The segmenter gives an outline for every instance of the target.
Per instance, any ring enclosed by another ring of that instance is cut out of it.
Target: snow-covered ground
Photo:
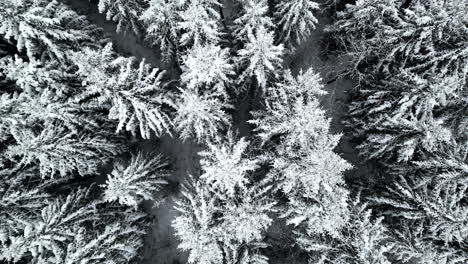
[[[177,241],[174,235],[174,231],[170,224],[176,214],[173,208],[174,200],[178,195],[179,186],[189,174],[197,174],[199,170],[199,165],[197,153],[202,147],[190,141],[184,142],[176,138],[165,136],[159,139],[140,141],[137,145],[146,152],[152,152],[161,153],[168,159],[173,171],[169,179],[172,191],[166,193],[164,199],[159,206],[147,205],[149,213],[154,216],[152,228],[148,235],[145,248],[140,263],[155,264],[161,264],[186,263],[187,255],[177,250]],[[298,48],[294,54],[285,58],[285,67],[289,67],[295,74],[301,69],[305,70],[312,67],[321,74],[324,83],[331,82],[324,87],[329,94],[322,99],[322,105],[327,111],[332,123],[331,128],[333,133],[343,133],[342,121],[346,114],[346,102],[348,98],[348,92],[353,88],[353,82],[345,79],[339,79],[332,81],[343,68],[341,61],[335,58],[330,57],[326,59],[320,56],[321,50],[321,40],[323,29],[331,20],[325,15],[318,15],[319,24],[311,37]],[[122,55],[134,56],[138,59],[144,59],[155,67],[164,68],[159,51],[155,48],[149,47],[140,39],[131,33],[121,34],[115,32],[116,27],[114,23],[105,20],[104,15],[98,13],[96,1],[80,0],[62,0],[80,14],[86,15],[91,22],[103,28],[114,44],[114,48]],[[376,168],[372,164],[360,162],[353,144],[345,134],[336,150],[342,157],[350,162],[355,168],[347,173],[347,178],[349,182],[356,177],[366,177],[376,172]],[[241,99],[242,104],[234,113],[234,129],[238,128],[240,136],[250,136],[250,128],[246,122],[249,118],[249,112],[252,100]],[[276,252],[274,258],[281,262],[281,257],[276,255],[285,255],[289,252]],[[269,231],[281,233],[280,227],[273,226]],[[228,9],[224,15],[228,15]],[[270,237],[275,238],[274,233]]]

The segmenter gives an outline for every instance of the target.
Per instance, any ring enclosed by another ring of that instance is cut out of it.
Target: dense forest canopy
[[[175,263],[225,264],[304,263],[373,264],[395,263],[468,264],[468,2],[464,0],[84,0],[1,0],[0,5],[0,263],[66,264]]]

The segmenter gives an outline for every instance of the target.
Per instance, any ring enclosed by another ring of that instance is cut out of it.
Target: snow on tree
[[[175,107],[171,95],[162,80],[164,72],[159,71],[157,68],[152,68],[142,60],[137,69],[134,65],[134,59],[115,56],[112,51],[112,47],[109,43],[104,49],[100,50],[84,49],[82,52],[74,53],[72,58],[79,68],[77,74],[84,78],[83,84],[89,91],[89,93],[99,94],[99,102],[110,104],[109,115],[110,119],[118,120],[119,123],[116,130],[118,132],[124,129],[136,135],[138,131],[142,138],[148,139],[152,132],[159,136],[165,133],[169,133],[172,126],[172,120],[170,116],[171,109]]]
[[[9,236],[13,235],[24,227],[22,223],[17,221],[17,219],[25,219],[26,217],[40,214],[42,208],[47,205],[51,196],[38,186],[32,186],[32,178],[36,177],[36,170],[29,168],[21,168],[17,166],[9,169],[0,159],[0,245],[6,244]]]
[[[42,91],[48,88],[52,90],[56,90],[58,91],[63,90],[66,85],[62,80],[65,79],[65,73],[60,72],[61,66],[54,61],[41,61],[37,60],[27,61],[15,54],[14,56],[7,56],[1,59],[0,60],[0,68],[2,71],[2,77],[7,80],[14,81],[17,87],[27,94],[34,94]],[[66,72],[66,69],[62,70]]]
[[[171,99],[164,90],[164,86],[161,80],[163,73],[156,69],[150,69],[150,66],[142,61],[139,66],[138,70],[132,68],[132,62],[129,61],[126,66],[121,66],[119,75],[116,83],[112,83],[112,78],[108,85],[113,88],[116,94],[112,100],[112,107],[109,114],[110,118],[119,120],[119,124],[117,128],[118,133],[125,125],[125,129],[135,135],[138,130],[143,138],[149,138],[152,131],[158,136],[166,132],[170,132],[172,125],[171,119],[168,112],[163,108],[175,107]]]
[[[298,44],[309,37],[314,29],[318,21],[314,14],[315,11],[319,10],[319,4],[311,0],[280,0],[275,7],[275,16],[279,22],[280,26],[279,27],[281,31],[280,38],[285,42],[290,42]]]
[[[280,217],[285,218],[288,225],[292,225],[296,230],[304,229],[310,235],[337,236],[339,231],[346,223],[349,213],[347,201],[349,193],[344,186],[337,185],[339,186],[333,186],[328,190],[321,189],[316,193],[312,195],[308,194],[300,195],[286,194],[288,202]]]
[[[271,18],[267,15],[268,9],[268,2],[265,0],[247,0],[242,3],[243,12],[242,15],[234,20],[234,33],[237,38],[242,39],[246,39],[250,35],[255,34],[257,30],[264,29],[269,30],[275,27]]]
[[[265,232],[272,220],[268,215],[274,204],[266,196],[267,188],[253,186],[246,190],[241,190],[237,198],[225,200],[220,198],[217,194],[209,190],[206,183],[200,181],[194,183],[192,187],[184,186],[182,192],[183,197],[177,201],[176,209],[179,211],[180,215],[176,217],[172,224],[180,241],[179,248],[185,251],[189,251],[188,263],[239,263],[256,263],[255,260],[262,260],[265,264],[266,258],[256,253],[255,246],[261,243]]]
[[[218,43],[221,34],[219,26],[220,15],[216,9],[221,5],[218,0],[191,0],[180,13],[179,11],[180,20],[178,23],[178,28],[183,32],[179,41],[182,46],[211,43]]]
[[[6,111],[3,116],[3,120],[11,126],[17,126],[22,124],[26,126],[39,123],[57,125],[63,126],[71,132],[76,133],[81,133],[85,131],[93,131],[98,128],[105,131],[113,125],[102,110],[102,105],[97,104],[88,98],[82,98],[83,90],[79,85],[73,83],[75,82],[73,74],[69,73],[67,68],[69,68],[55,62],[43,61],[44,62],[35,61],[27,62],[17,56],[14,58],[8,57],[0,61],[0,67],[6,79],[15,83],[16,95],[8,93],[2,94],[6,99],[11,97],[9,106],[15,106]],[[110,138],[113,138],[112,133],[108,133]]]
[[[26,256],[34,258],[47,254],[55,258],[60,258],[63,253],[63,246],[66,246],[66,241],[73,237],[73,232],[77,227],[86,222],[92,222],[97,219],[92,204],[86,203],[89,195],[88,190],[84,189],[80,189],[75,192],[63,198],[58,198],[50,201],[46,206],[42,208],[41,213],[31,217],[27,215],[25,219],[15,219],[21,227],[16,234],[12,234],[6,239],[7,243],[1,243],[0,258],[9,261],[17,262]]]
[[[105,184],[101,186],[105,189],[104,194],[104,199],[109,202],[116,201],[123,205],[136,207],[143,200],[152,200],[154,192],[159,191],[162,185],[167,183],[163,178],[167,176],[167,172],[165,168],[167,165],[162,159],[160,155],[150,158],[145,157],[141,152],[136,155],[133,155],[129,164],[127,165],[122,162],[114,162],[114,170],[109,174]]]
[[[120,139],[108,131],[110,125],[102,111],[102,106],[98,106],[82,98],[76,99],[82,91],[70,83],[71,75],[63,72],[64,68],[54,63],[40,62],[36,61],[26,62],[16,57],[15,59],[7,58],[0,63],[0,67],[8,80],[15,82],[16,93],[2,93],[2,107],[1,137],[10,140],[4,153],[3,157],[24,165],[39,165],[41,177],[45,178],[54,177],[58,175],[62,177],[75,173],[83,176],[96,173],[99,166],[106,163],[123,150],[123,147],[116,144]],[[97,127],[102,130],[96,132]]]
[[[145,236],[144,214],[113,203],[103,202],[103,193],[93,188],[75,188],[86,182],[76,176],[97,176],[101,168],[123,151],[125,147],[114,134],[116,122],[109,121],[108,114],[112,107],[109,88],[118,82],[138,83],[140,90],[152,89],[160,71],[151,72],[145,68],[139,72],[132,64],[131,71],[127,70],[128,59],[109,59],[102,64],[86,65],[91,59],[78,62],[72,59],[83,46],[98,46],[96,40],[97,28],[57,1],[30,0],[8,1],[0,3],[0,35],[18,46],[17,57],[1,55],[0,64],[0,84],[2,88],[0,95],[0,139],[1,143],[0,168],[0,261],[15,263],[101,263],[110,261],[114,263],[127,263],[136,256]],[[127,76],[133,72],[133,79]],[[94,59],[103,59],[97,55]]]
[[[62,61],[64,60],[68,51],[75,50],[81,46],[92,45],[96,45],[97,41],[98,28],[87,21],[84,16],[80,16],[63,4],[56,1],[34,0],[7,0],[0,3],[0,34],[7,40],[13,38],[19,51],[25,50],[30,59],[46,55],[52,58],[56,58]]]
[[[0,259],[14,262],[25,261],[33,263],[51,263],[55,264],[64,263],[100,263],[111,259],[116,263],[126,263],[136,256],[138,249],[142,246],[144,233],[143,220],[144,214],[101,203],[93,197],[93,188],[73,190],[70,194],[52,199],[48,199],[46,204],[41,208],[36,208],[40,212],[24,214],[11,220],[7,225],[16,226],[14,230],[4,235],[0,241]]]
[[[276,155],[271,161],[272,169],[269,174],[274,178],[282,192],[300,207],[305,205],[296,199],[301,199],[304,197],[310,197],[316,203],[323,200],[329,199],[333,200],[343,208],[345,204],[347,193],[344,189],[344,185],[343,172],[351,168],[350,164],[343,160],[340,156],[333,152],[340,138],[339,136],[332,136],[325,134],[314,141],[314,147],[303,149],[298,148],[290,149],[280,145],[276,151]],[[296,225],[301,219],[306,220],[305,214],[294,221]],[[299,210],[294,209],[291,214],[297,214],[301,215]],[[309,206],[310,209],[315,206]],[[341,211],[337,209],[336,213]]]
[[[419,263],[436,264],[440,263],[459,264],[466,263],[468,260],[468,255],[464,248],[450,247],[442,243],[436,243],[429,238],[422,224],[414,223],[411,221],[397,222],[398,230],[392,230],[391,240],[388,242],[391,249],[392,256],[397,261],[404,263]]]
[[[340,264],[357,263],[369,263],[389,264],[391,263],[387,257],[391,250],[391,246],[388,246],[388,236],[387,231],[382,222],[383,217],[372,219],[371,210],[367,208],[367,204],[362,204],[358,199],[354,199],[350,205],[350,209],[349,218],[343,228],[339,230],[339,235],[332,237],[327,237],[319,236],[307,232],[299,233],[298,244],[307,251],[312,252],[310,262],[313,263],[336,263]]]
[[[269,174],[277,183],[277,186],[288,199],[288,203],[287,207],[281,215],[287,219],[287,223],[296,226],[304,226],[312,232],[327,234],[334,234],[343,225],[348,213],[347,206],[347,202],[348,192],[345,187],[343,176],[343,172],[352,167],[348,163],[332,151],[338,142],[339,137],[335,137],[334,142],[324,134],[324,140],[316,140],[317,146],[306,151],[297,148],[297,153],[292,153],[293,150],[278,149],[276,156],[271,162],[272,169]]]
[[[176,117],[174,118],[175,128],[179,133],[179,135],[182,139],[195,138],[199,142],[203,142],[215,140],[219,137],[219,133],[225,129],[230,125],[231,118],[226,111],[232,108],[232,106],[221,99],[222,96],[216,93],[202,93],[197,91],[187,90],[181,90],[179,97],[176,103],[177,107]]]
[[[381,72],[387,75],[397,74],[402,68],[425,76],[437,73],[444,75],[450,75],[459,74],[466,78],[468,53],[467,45],[468,35],[466,24],[466,1],[461,0],[449,1],[437,0],[423,1],[419,0],[413,1],[405,7],[401,1],[383,0],[361,0],[352,5],[348,5],[344,11],[338,13],[338,21],[327,30],[350,49],[349,54],[353,60],[353,71],[362,81],[367,81]]]
[[[86,176],[96,173],[99,167],[111,160],[114,156],[123,151],[124,147],[119,145],[119,137],[114,135],[111,131],[112,127],[102,110],[102,106],[98,106],[90,100],[76,99],[82,91],[79,86],[75,87],[70,83],[71,75],[60,71],[64,69],[54,64],[40,63],[33,61],[29,63],[18,58],[12,59],[8,57],[0,67],[8,80],[14,81],[17,92],[2,94],[1,113],[2,119],[0,131],[2,140],[8,140],[7,147],[4,151],[2,157],[24,165],[38,165],[41,177],[46,178],[58,176],[62,177],[69,176],[76,173],[82,176]]]
[[[287,223],[293,225],[297,228],[304,228],[318,235],[336,235],[338,231],[346,222],[348,211],[347,206],[348,192],[344,187],[343,172],[350,168],[349,164],[332,151],[340,140],[340,135],[329,135],[329,122],[319,104],[318,96],[325,93],[319,76],[310,69],[303,74],[302,70],[295,79],[289,71],[285,72],[283,81],[279,82],[276,86],[266,90],[266,102],[265,109],[252,112],[253,120],[248,121],[256,126],[254,130],[264,145],[273,143],[270,158],[271,169],[268,175],[277,184],[277,188],[287,197],[288,202],[281,216],[287,218]]]
[[[35,164],[39,166],[41,177],[45,178],[59,176],[63,177],[75,172],[83,176],[97,173],[99,166],[109,161],[116,155],[122,151],[122,147],[120,147],[106,138],[99,135],[99,131],[92,135],[86,133],[76,134],[68,132],[62,127],[49,125],[39,133],[31,129],[23,129],[16,131],[12,131],[12,136],[15,140],[15,144],[9,145],[4,155],[10,159],[15,160],[24,165]]]
[[[439,180],[459,182],[463,183],[468,172],[468,166],[467,162],[468,152],[468,142],[463,142],[465,143],[452,144],[442,151],[439,151],[431,156],[422,161],[416,161],[408,166],[400,166],[402,171],[396,170],[396,174],[405,175],[411,175],[420,179],[429,180]]]
[[[284,80],[277,83],[275,87],[267,88],[266,95],[266,108],[252,113],[254,119],[248,122],[256,126],[255,130],[261,139],[263,144],[270,140],[277,135],[284,135],[283,145],[291,148],[300,147],[306,148],[312,144],[319,136],[323,136],[328,130],[330,120],[326,118],[325,111],[321,109],[316,96],[324,94],[323,87],[320,76],[310,69],[305,72],[301,71],[296,79],[294,78],[289,70],[285,70]]]
[[[188,261],[190,263],[198,263],[202,264],[209,263],[221,263],[223,258],[221,249],[216,242],[217,231],[214,225],[215,221],[214,217],[219,210],[217,204],[216,197],[210,194],[209,190],[200,183],[196,183],[191,191],[187,186],[183,186],[182,193],[183,199],[176,201],[176,209],[181,215],[175,218],[172,223],[176,235],[181,241],[178,247],[185,251],[190,250]]]
[[[141,247],[144,245],[144,238],[147,231],[148,223],[146,214],[140,211],[136,211],[132,208],[117,205],[113,203],[103,202],[99,200],[94,201],[98,218],[91,227],[79,228],[73,237],[64,248],[64,253],[61,259],[56,260],[56,263],[88,263],[93,264],[102,263],[110,260],[117,264],[123,264],[131,262],[138,258]]]
[[[138,251],[143,245],[143,240],[136,235],[141,232],[139,229],[133,226],[126,226],[115,223],[106,227],[103,231],[98,233],[96,232],[88,233],[81,229],[73,238],[66,247],[64,255],[61,259],[57,259],[56,263],[70,264],[79,263],[93,264],[96,263],[104,263],[112,259],[113,263],[127,263],[132,260],[135,256],[138,256]],[[126,238],[124,242],[121,242],[122,238]]]
[[[222,223],[222,229],[227,231],[220,234],[222,242],[224,240],[224,251],[227,258],[227,263],[268,263],[268,258],[260,253],[258,250],[267,246],[263,240],[266,231],[273,221],[268,213],[274,211],[276,203],[267,197],[272,186],[263,186],[262,183],[252,186],[248,189],[239,192],[238,197],[228,200],[223,208],[221,219]]]
[[[101,14],[105,14],[107,20],[117,22],[117,27],[116,31],[119,33],[123,32],[125,33],[130,28],[135,34],[140,35],[141,33],[141,26],[139,20],[144,8],[142,0],[99,0],[98,9]]]
[[[13,263],[49,263],[53,264],[70,263],[90,263],[95,264],[110,260],[123,264],[136,256],[139,248],[143,245],[143,237],[145,233],[145,215],[137,211],[110,203],[103,203],[100,198],[99,190],[93,187],[85,188],[71,188],[56,180],[48,181],[37,179],[38,171],[36,167],[16,165],[8,167],[0,162],[0,261],[5,261]],[[64,189],[68,193],[63,195]],[[47,192],[54,189],[52,193]]]
[[[266,246],[262,244],[257,244],[255,245],[249,245],[247,249],[245,245],[234,245],[227,247],[225,247],[223,252],[225,253],[227,263],[253,264],[268,264],[269,258],[259,252],[260,249]]]
[[[468,207],[463,201],[465,197],[468,186],[466,183],[457,183],[456,181],[436,179],[428,183],[419,183],[412,180],[401,177],[388,191],[375,198],[375,202],[388,208],[384,213],[390,217],[393,217],[422,224],[425,229],[426,234],[434,241],[441,241],[447,244],[463,243],[466,241],[468,232]]]
[[[381,84],[375,84],[359,92],[365,100],[356,100],[351,104],[349,125],[355,128],[354,137],[364,138],[364,142],[359,147],[362,154],[368,158],[378,158],[384,161],[389,160],[405,161],[412,160],[416,153],[431,153],[447,144],[454,139],[446,117],[440,117],[440,113],[449,116],[453,108],[460,105],[463,100],[463,87],[458,78],[452,79],[424,79],[412,74],[404,73],[393,79],[381,81]]]
[[[158,46],[162,52],[164,61],[170,61],[173,56],[177,54],[180,34],[178,27],[178,23],[180,20],[178,13],[181,9],[184,1],[162,0],[151,0],[149,3],[149,7],[144,11],[140,17],[146,28],[146,34],[145,38],[150,41],[153,45]]]
[[[18,103],[18,95],[16,94],[11,94],[5,93],[0,96],[0,142],[3,142],[2,143],[10,138],[10,128],[12,124],[16,124],[17,122],[15,123],[16,118],[12,118],[12,110],[15,109],[15,108]]]
[[[225,142],[207,143],[207,150],[200,152],[201,159],[200,163],[204,173],[199,177],[208,184],[213,192],[233,197],[236,193],[238,189],[246,189],[250,181],[248,175],[259,167],[259,160],[245,157],[249,142],[243,138],[237,141],[235,139],[230,131],[224,141]]]
[[[234,75],[234,68],[228,59],[230,58],[228,49],[223,49],[219,46],[214,44],[208,44],[203,46],[199,45],[196,45],[189,50],[187,54],[182,57],[182,64],[183,62],[182,70],[181,81],[186,85],[187,89],[195,90],[197,88],[211,89],[211,85],[218,93],[226,93],[225,84],[229,83],[230,81],[229,77]]]
[[[284,48],[282,44],[278,45],[274,45],[274,33],[263,28],[258,28],[255,34],[249,32],[245,47],[237,52],[238,57],[238,63],[241,68],[245,69],[240,78],[241,79],[255,76],[258,83],[261,88],[265,88],[268,80],[270,80],[271,76],[276,76],[277,70],[281,68],[283,52]]]

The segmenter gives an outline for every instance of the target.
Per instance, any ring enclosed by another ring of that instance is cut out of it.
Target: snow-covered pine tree
[[[178,27],[182,32],[182,34],[179,41],[182,46],[211,43],[218,43],[221,33],[219,23],[221,18],[217,8],[222,4],[217,0],[191,0],[185,4],[185,8],[179,12],[180,20],[178,23]]]
[[[96,45],[100,29],[89,23],[84,16],[80,16],[63,4],[56,1],[38,0],[5,0],[0,3],[0,33],[6,40],[13,39],[16,41],[16,45],[19,51],[25,50],[28,56],[31,60],[44,55],[63,61],[69,51],[76,50],[82,46],[91,45]]]
[[[199,153],[201,157],[200,163],[204,173],[199,177],[209,185],[210,190],[214,193],[231,197],[235,196],[238,189],[246,189],[251,182],[248,175],[259,167],[260,160],[246,157],[247,153],[246,153],[249,143],[244,137],[237,141],[232,134],[232,132],[229,132],[226,139],[222,142],[210,143],[207,144],[208,149]]]
[[[307,149],[311,144],[328,130],[329,125],[329,121],[325,116],[325,111],[320,108],[317,96],[325,94],[320,76],[313,71],[313,69],[309,69],[305,72],[301,71],[296,78],[293,76],[290,70],[285,70],[281,81],[277,82],[275,86],[266,90],[265,105],[265,109],[253,112],[252,111],[253,119],[248,122],[256,126],[255,130],[264,144],[277,135],[285,135],[281,144],[292,148],[299,148]]]
[[[266,263],[266,257],[259,255],[257,250],[260,245],[266,230],[273,220],[268,216],[268,212],[272,210],[274,203],[269,200],[266,195],[269,187],[253,186],[239,191],[234,199],[222,199],[215,193],[209,190],[207,183],[200,181],[193,183],[191,187],[185,185],[182,192],[183,197],[177,201],[176,209],[179,211],[180,215],[176,217],[172,224],[180,241],[179,248],[189,252],[188,262],[204,264],[217,263],[248,263]]]
[[[111,141],[99,132],[92,134],[89,132],[74,134],[59,126],[47,125],[39,132],[34,131],[33,128],[25,128],[17,129],[16,127],[11,130],[11,135],[15,143],[10,145],[3,154],[11,160],[23,165],[38,165],[40,170],[40,174],[43,178],[59,176],[64,177],[72,173],[77,173],[83,176],[92,175],[97,173],[99,167],[109,161],[124,149],[115,143]]]
[[[400,176],[398,181],[384,193],[375,198],[374,201],[385,208],[384,214],[390,217],[406,221],[410,221],[414,224],[421,225],[424,229],[428,238],[429,238],[435,243],[443,243],[453,245],[462,245],[467,240],[468,220],[468,207],[464,202],[468,185],[465,180],[460,183],[452,180],[435,179],[427,183],[423,180],[416,180],[406,179]]]
[[[371,210],[367,208],[367,204],[363,204],[358,199],[354,199],[350,204],[350,209],[349,218],[346,223],[336,236],[332,237],[317,236],[316,234],[308,232],[299,232],[298,244],[302,248],[311,253],[310,263],[332,263],[341,264],[358,263],[369,264],[373,263],[384,264],[389,264],[391,263],[387,256],[391,250],[391,246],[388,246],[388,236],[387,231],[382,222],[383,217],[373,219]]]
[[[14,82],[16,93],[3,93],[1,111],[2,119],[0,132],[3,139],[8,141],[7,147],[3,153],[3,157],[24,165],[38,165],[41,177],[48,178],[58,175],[62,177],[75,173],[83,176],[96,173],[99,167],[106,163],[123,150],[123,146],[119,146],[117,137],[110,132],[111,126],[102,112],[102,106],[97,107],[93,102],[76,99],[81,91],[79,86],[74,87],[71,82],[70,74],[62,72],[67,70],[58,64],[45,62],[41,65],[38,61],[26,62],[18,58],[6,58],[0,63],[0,67],[7,80]],[[102,129],[96,132],[96,128]]]
[[[2,58],[0,64],[1,79],[0,128],[1,151],[0,160],[0,261],[15,263],[91,263],[95,264],[110,261],[114,263],[127,263],[136,256],[142,244],[145,231],[142,223],[144,215],[112,203],[101,202],[101,193],[93,188],[77,189],[72,187],[80,184],[80,180],[69,182],[65,179],[48,179],[58,173],[70,180],[77,175],[96,176],[101,166],[122,151],[124,145],[116,144],[114,134],[115,124],[107,120],[108,102],[99,100],[99,94],[88,85],[86,79],[76,73],[77,68],[69,58],[69,53],[77,50],[79,45],[96,44],[94,37],[86,35],[97,29],[65,6],[55,1],[19,1],[0,2],[1,12],[9,15],[0,17],[8,22],[1,24],[2,35],[21,33],[14,37],[18,47],[20,56],[24,56],[21,49],[26,48],[28,58],[12,57]]]
[[[447,246],[447,244],[434,242],[427,233],[423,225],[419,223],[414,223],[411,221],[401,221],[394,224],[399,229],[391,229],[391,235],[389,236],[388,245],[391,249],[391,254],[392,258],[401,263],[418,263],[437,264],[441,263],[456,264],[462,264],[468,262],[468,256],[466,248],[454,247]]]
[[[179,45],[180,31],[178,28],[178,23],[180,19],[178,14],[183,6],[184,1],[165,0],[151,0],[149,3],[149,7],[144,11],[140,17],[146,28],[146,34],[145,38],[155,46],[159,46],[163,56],[163,60],[169,62],[177,54]]]
[[[354,4],[348,5],[343,12],[339,12],[337,21],[327,30],[332,34],[342,43],[346,46],[353,61],[352,73],[364,82],[371,80],[380,73],[390,75],[398,73],[402,68],[421,75],[441,74],[445,76],[460,74],[466,81],[468,62],[468,32],[466,24],[466,11],[468,4],[462,0],[447,1],[441,0],[433,0],[427,1],[419,0],[411,1],[405,6],[402,1],[384,0],[359,0]]]
[[[105,14],[107,20],[113,21],[117,23],[117,27],[116,31],[119,33],[126,33],[130,28],[136,35],[141,35],[142,27],[139,20],[144,8],[144,0],[99,0],[98,5],[98,9],[100,13]]]
[[[10,236],[15,234],[24,227],[24,224],[17,219],[25,219],[31,216],[36,216],[41,213],[41,209],[47,205],[51,196],[38,186],[33,186],[31,178],[37,177],[36,172],[33,168],[21,168],[17,166],[10,168],[3,162],[0,156],[0,245],[3,246],[7,244]]]
[[[257,30],[262,29],[270,30],[275,27],[271,18],[267,15],[268,9],[268,1],[264,0],[247,0],[242,2],[242,7],[243,11],[242,15],[234,20],[234,35],[239,39],[248,39],[249,34],[255,34]]]
[[[274,43],[274,33],[264,28],[260,27],[256,31],[255,33],[248,33],[247,40],[243,49],[237,51],[238,59],[237,57],[237,62],[244,71],[240,77],[241,81],[247,78],[255,76],[258,84],[262,89],[266,89],[267,82],[272,76],[275,77],[277,72],[281,67],[284,48],[282,44],[276,45]]]
[[[290,72],[286,71],[282,80],[276,86],[266,90],[266,105],[264,110],[252,112],[253,120],[248,121],[256,126],[255,130],[262,141],[263,145],[274,144],[270,160],[271,164],[271,169],[268,176],[277,182],[277,188],[287,197],[288,203],[280,216],[287,218],[287,223],[293,225],[299,229],[304,229],[316,235],[337,235],[339,231],[346,223],[348,215],[347,201],[348,193],[344,186],[343,172],[350,168],[349,164],[332,151],[338,143],[341,135],[329,135],[329,122],[319,104],[318,96],[324,93],[320,77],[310,68],[305,74],[302,70],[295,79]]]
[[[193,90],[181,90],[179,97],[176,103],[177,107],[177,112],[174,121],[176,127],[174,128],[181,134],[179,135],[182,139],[195,138],[199,142],[217,141],[220,132],[228,128],[230,124],[231,118],[226,111],[233,107],[222,99],[222,95],[215,92],[202,93],[199,89]]]
[[[95,264],[110,260],[115,263],[124,264],[137,256],[138,249],[142,246],[144,232],[144,214],[132,211],[105,203],[104,204],[93,198],[93,188],[73,190],[69,195],[46,199],[47,204],[35,210],[39,212],[32,214],[30,210],[35,208],[22,208],[30,211],[11,219],[7,224],[15,228],[6,233],[2,233],[2,239],[0,239],[0,260],[5,260],[17,263],[23,261],[31,263],[48,263],[55,264],[70,263],[84,263]],[[23,204],[12,204],[11,210]]]
[[[466,142],[459,144],[450,144],[448,148],[440,149],[422,161],[414,162],[405,166],[399,165],[392,172],[398,176],[393,185],[383,192],[373,198],[374,202],[383,209],[381,213],[388,218],[390,223],[396,223],[392,228],[392,239],[389,243],[392,247],[392,253],[396,259],[404,263],[410,263],[416,261],[422,263],[465,263],[468,259],[466,244],[468,223],[467,219],[468,207],[465,202],[468,185],[467,178],[468,174]]]
[[[283,43],[294,44],[299,44],[310,36],[318,21],[314,14],[319,9],[319,5],[317,2],[310,0],[280,0],[275,7],[275,17],[279,23],[280,37]]]
[[[396,174],[405,175],[411,175],[420,179],[428,181],[435,180],[451,181],[461,183],[467,183],[468,167],[468,142],[465,142],[457,144],[451,144],[444,149],[421,161],[417,161],[407,166],[398,166],[402,170],[396,170]]]
[[[451,129],[452,124],[463,124],[464,117],[454,113],[466,103],[466,87],[462,80],[457,77],[447,78],[438,75],[433,78],[423,78],[405,71],[398,76],[369,85],[357,92],[360,99],[352,101],[350,108],[350,118],[347,122],[348,126],[353,127],[354,136],[363,140],[359,147],[361,154],[370,159],[377,158],[381,161],[386,162],[396,161],[401,162],[417,159],[418,156],[430,154],[442,149],[459,136],[452,134]]]
[[[268,263],[268,258],[261,254],[261,249],[269,246],[263,240],[267,230],[273,221],[270,215],[275,209],[276,203],[268,197],[272,186],[265,182],[260,182],[238,192],[235,198],[220,201],[223,205],[220,218],[222,222],[220,235],[224,245],[224,250],[227,263],[243,263],[247,264],[254,263],[259,264]]]
[[[230,76],[234,75],[234,68],[230,61],[229,50],[221,48],[220,45],[211,44],[201,45],[196,45],[189,49],[186,55],[182,56],[182,70],[181,81],[185,84],[187,89],[194,90],[198,88],[202,88],[202,90],[210,90],[212,89],[219,93],[224,94],[227,96],[226,85],[230,83]]]
[[[101,232],[89,232],[89,230],[79,229],[73,239],[67,244],[62,257],[57,259],[51,263],[62,264],[74,264],[76,263],[91,264],[105,263],[110,260],[114,263],[119,264],[126,264],[138,256],[138,251],[143,245],[142,231],[136,226],[130,225],[136,223],[131,221],[139,219],[128,219],[127,223],[118,223],[116,222],[106,226]],[[39,260],[45,263],[50,263],[49,258],[40,255]],[[134,214],[134,212],[126,212],[129,214]]]
[[[141,152],[136,155],[133,155],[128,165],[123,162],[114,162],[114,168],[103,186],[104,190],[104,199],[109,202],[118,201],[120,204],[135,207],[139,205],[142,200],[152,200],[155,191],[158,191],[162,185],[167,183],[164,179],[167,175],[167,165],[159,154],[151,158],[144,156]]]
[[[205,264],[222,262],[223,257],[221,249],[216,240],[218,228],[214,228],[216,223],[214,217],[220,211],[217,199],[202,183],[196,182],[192,186],[182,185],[182,192],[183,198],[176,201],[176,210],[181,214],[173,220],[172,225],[175,230],[175,234],[181,241],[178,247],[185,251],[190,251],[188,263],[201,263]]]
[[[77,73],[83,80],[83,86],[85,86],[89,94],[95,94],[102,105],[109,104],[109,118],[119,122],[116,131],[118,132],[124,129],[130,132],[134,135],[139,134],[143,138],[149,138],[152,132],[158,136],[169,132],[172,127],[172,121],[170,117],[171,112],[175,107],[172,96],[162,80],[164,72],[145,63],[144,61],[140,62],[139,67],[135,67],[133,58],[118,57],[112,52],[112,47],[109,43],[105,48],[101,50],[85,49],[72,55],[72,59],[79,69]]]
[[[88,189],[80,189],[66,197],[62,197],[51,200],[42,208],[40,213],[35,215],[24,215],[24,218],[14,219],[14,222],[8,224],[18,227],[15,233],[10,233],[8,237],[1,243],[0,258],[8,261],[17,262],[23,259],[34,259],[46,257],[46,255],[53,259],[59,259],[63,254],[63,248],[67,245],[67,241],[73,238],[75,232],[85,223],[91,223],[97,219],[93,205],[88,202],[90,194]],[[60,262],[51,262],[55,264]]]

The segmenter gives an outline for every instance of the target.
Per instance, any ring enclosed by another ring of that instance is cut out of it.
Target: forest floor
[[[187,262],[187,254],[182,252],[177,249],[178,242],[175,237],[171,222],[177,214],[174,208],[174,201],[180,195],[178,186],[190,175],[197,175],[200,171],[198,153],[203,147],[191,141],[184,142],[179,139],[164,135],[162,138],[137,142],[140,149],[146,152],[162,153],[167,159],[172,168],[172,173],[169,178],[169,191],[162,195],[162,199],[158,206],[147,203],[146,207],[149,213],[154,216],[152,225],[146,241],[141,263],[146,264],[174,264]],[[322,106],[327,112],[331,120],[331,133],[344,133],[342,121],[346,114],[346,103],[348,99],[348,93],[354,85],[352,81],[339,78],[334,80],[343,68],[342,60],[334,57],[324,58],[321,54],[321,41],[324,27],[332,21],[326,14],[317,14],[319,23],[310,38],[297,48],[294,54],[285,58],[284,66],[296,73],[301,69],[306,70],[311,67],[322,76],[328,94],[322,98]],[[117,26],[112,22],[106,21],[105,16],[98,12],[96,0],[62,0],[78,13],[86,16],[93,23],[101,27],[112,41],[116,51],[125,56],[134,56],[139,60],[143,59],[155,67],[164,68],[158,49],[150,47],[138,37],[129,32],[125,34],[115,32]],[[347,180],[369,176],[376,172],[376,167],[368,163],[362,163],[358,156],[354,145],[345,133],[335,151],[353,165],[354,169],[348,171],[346,176]],[[241,136],[247,136],[251,133],[247,122],[251,105],[245,103],[234,114],[235,127]]]

